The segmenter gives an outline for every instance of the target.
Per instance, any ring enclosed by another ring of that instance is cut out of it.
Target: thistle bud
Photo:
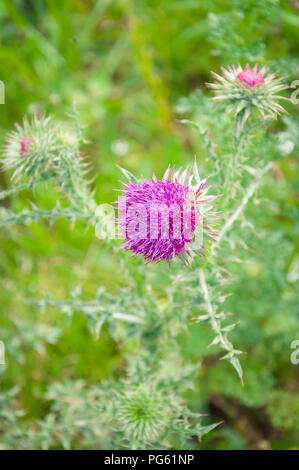
[[[23,158],[25,158],[29,151],[29,148],[31,143],[31,139],[25,138],[21,140],[20,145],[20,156]]]
[[[279,92],[290,87],[283,83],[284,78],[278,78],[275,73],[268,73],[266,67],[260,69],[256,64],[252,69],[248,64],[244,70],[239,64],[237,67],[233,66],[226,68],[222,68],[222,76],[212,72],[212,74],[215,79],[215,83],[208,83],[207,86],[211,88],[215,94],[213,100],[224,103],[227,112],[234,112],[237,117],[241,120],[240,127],[243,128],[245,123],[251,114],[255,113],[256,117],[260,116],[264,119],[269,118],[275,118],[282,112],[286,112],[284,108],[277,102],[280,100],[288,100],[288,98],[281,96]]]
[[[121,397],[118,405],[117,416],[120,427],[123,428],[124,433],[137,441],[150,442],[154,441],[163,431],[166,426],[167,420],[166,412],[167,410],[167,404],[161,392],[155,389],[147,390],[145,386],[141,385],[132,390],[127,390]]]

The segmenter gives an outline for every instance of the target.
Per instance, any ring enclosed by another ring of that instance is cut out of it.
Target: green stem
[[[32,184],[30,183],[26,183],[19,185],[12,188],[13,189],[5,190],[0,192],[0,200],[6,199],[8,197],[12,195],[18,194],[20,192],[27,189],[32,189]]]

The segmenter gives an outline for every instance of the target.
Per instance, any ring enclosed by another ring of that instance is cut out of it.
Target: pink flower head
[[[197,232],[198,222],[202,220],[202,215],[198,209],[200,201],[199,197],[206,181],[200,183],[195,187],[191,185],[192,176],[185,171],[182,175],[172,173],[168,179],[169,170],[162,180],[158,180],[154,177],[151,181],[145,181],[140,184],[130,181],[123,190],[124,194],[118,201],[118,209],[119,213],[118,222],[122,230],[124,239],[123,248],[128,251],[132,251],[135,256],[142,254],[145,260],[158,262],[165,260],[170,264],[171,260],[178,256],[186,261],[189,254],[190,246]],[[187,184],[184,183],[187,176]],[[200,254],[204,254],[200,248]]]
[[[247,63],[246,69],[242,71],[236,76],[237,80],[238,80],[244,84],[248,89],[250,89],[254,87],[258,87],[264,84],[264,79],[262,74],[257,66],[255,70],[254,71]]]
[[[25,158],[28,153],[30,145],[31,145],[31,139],[25,138],[23,138],[20,142],[20,154],[22,158]]]

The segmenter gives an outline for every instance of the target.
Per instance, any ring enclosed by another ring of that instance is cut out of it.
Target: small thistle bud
[[[133,256],[142,255],[147,262],[158,262],[165,260],[170,264],[174,258],[179,257],[186,263],[191,250],[202,256],[205,250],[202,238],[204,230],[213,233],[204,220],[204,206],[215,198],[214,196],[204,197],[207,191],[204,187],[207,180],[201,181],[198,176],[197,169],[195,175],[189,170],[175,172],[168,169],[161,180],[157,180],[154,176],[150,182],[145,180],[140,184],[134,183],[131,179],[130,184],[125,184],[124,195],[118,202],[119,217],[118,222],[122,230],[125,241],[122,247],[126,250],[133,252]],[[192,184],[194,176],[196,177],[195,185]]]
[[[243,129],[245,122],[254,111],[256,116],[260,115],[262,119],[271,118],[275,118],[282,112],[286,112],[282,106],[277,102],[280,100],[287,100],[289,99],[278,94],[279,92],[290,87],[283,83],[284,78],[277,78],[276,73],[268,73],[266,66],[260,69],[256,64],[252,69],[248,64],[244,70],[239,64],[237,67],[233,66],[226,68],[222,68],[223,75],[222,76],[212,72],[212,74],[215,79],[215,83],[208,83],[207,86],[211,88],[216,95],[211,99],[224,103],[227,112],[234,112],[241,120],[240,125]]]
[[[63,130],[48,117],[48,118],[34,116],[31,120],[24,118],[23,125],[16,124],[16,129],[8,135],[3,151],[3,156],[2,161],[6,169],[14,169],[13,178],[17,181],[23,178],[27,178],[32,183],[37,181],[44,180],[54,177],[59,177],[66,173],[66,165],[72,167],[70,160],[74,162],[78,158],[79,150],[78,140],[76,136],[67,130]]]

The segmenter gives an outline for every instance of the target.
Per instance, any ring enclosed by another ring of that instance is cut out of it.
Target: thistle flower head
[[[204,255],[204,247],[202,237],[205,228],[208,234],[214,233],[203,222],[205,207],[216,197],[210,196],[205,196],[208,188],[204,189],[207,180],[201,181],[198,175],[196,164],[192,170],[174,172],[168,168],[161,181],[154,176],[151,181],[145,180],[139,183],[129,179],[129,184],[125,184],[123,197],[118,200],[118,206],[119,214],[118,221],[123,233],[124,240],[123,249],[132,252],[134,256],[141,254],[147,262],[153,261],[158,262],[165,260],[170,264],[174,258],[179,257],[186,263],[191,249],[200,255]]]
[[[2,161],[5,168],[14,170],[13,177],[16,180],[26,177],[31,182],[39,180],[47,179],[58,174],[62,169],[68,155],[78,150],[78,143],[76,138],[67,131],[62,131],[61,128],[52,122],[51,118],[47,118],[34,116],[31,120],[25,117],[22,125],[16,124],[15,130],[8,135],[3,151]]]
[[[289,86],[283,83],[284,78],[278,78],[275,73],[268,73],[266,66],[260,69],[256,64],[252,69],[248,64],[244,70],[240,65],[226,68],[222,68],[222,76],[212,72],[212,74],[215,79],[215,83],[208,83],[207,86],[211,88],[215,94],[213,100],[221,102],[226,106],[226,111],[229,112],[233,111],[238,117],[242,117],[242,127],[245,124],[251,113],[255,112],[264,119],[269,118],[275,118],[282,112],[286,112],[282,106],[277,102],[280,100],[288,100],[278,93]]]

